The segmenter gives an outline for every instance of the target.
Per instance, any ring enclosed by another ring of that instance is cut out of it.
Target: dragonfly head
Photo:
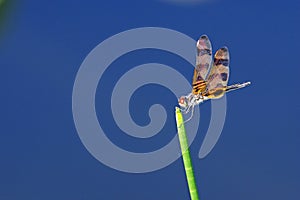
[[[179,107],[186,108],[188,107],[188,100],[186,96],[181,96],[178,101],[178,104],[181,106]]]

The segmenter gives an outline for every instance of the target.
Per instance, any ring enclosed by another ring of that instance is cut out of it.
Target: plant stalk
[[[191,200],[199,200],[198,191],[196,185],[193,169],[190,155],[189,150],[188,141],[185,130],[183,117],[181,112],[179,108],[177,106],[176,108],[176,120],[178,133],[179,139],[182,155],[187,181],[190,194]]]

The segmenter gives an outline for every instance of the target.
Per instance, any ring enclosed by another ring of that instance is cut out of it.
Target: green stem
[[[182,153],[183,160],[185,171],[189,189],[191,200],[199,200],[198,193],[194,176],[192,164],[190,155],[189,150],[188,142],[185,130],[184,123],[181,111],[180,110],[177,106],[176,109],[176,118],[178,133],[180,145]]]

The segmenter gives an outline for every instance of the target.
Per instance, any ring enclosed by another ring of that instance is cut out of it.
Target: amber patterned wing
[[[207,81],[207,86],[206,90],[203,95],[211,99],[215,99],[219,98],[223,96],[225,92],[229,77],[229,52],[227,48],[223,47],[216,52],[214,58],[214,62],[212,68],[208,77],[206,81]]]
[[[197,51],[196,66],[194,71],[193,82],[193,91],[192,89],[193,94],[198,94],[204,92],[206,89],[206,84],[205,80],[211,65],[212,59],[212,49],[211,44],[209,39],[206,35],[202,35],[198,41],[197,44]]]

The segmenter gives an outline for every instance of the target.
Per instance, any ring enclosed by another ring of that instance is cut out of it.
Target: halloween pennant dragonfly
[[[229,50],[225,47],[220,48],[214,55],[214,59],[212,62],[212,48],[211,43],[209,39],[206,35],[202,35],[197,42],[197,48],[196,67],[195,67],[192,85],[192,92],[186,96],[179,97],[179,104],[183,113],[187,114],[188,112],[192,111],[191,116],[186,122],[192,118],[194,109],[195,106],[207,100],[212,99],[216,99],[220,98],[227,92],[242,88],[248,86],[252,82],[247,82],[240,84],[236,84],[228,86],[227,85],[229,77]]]

